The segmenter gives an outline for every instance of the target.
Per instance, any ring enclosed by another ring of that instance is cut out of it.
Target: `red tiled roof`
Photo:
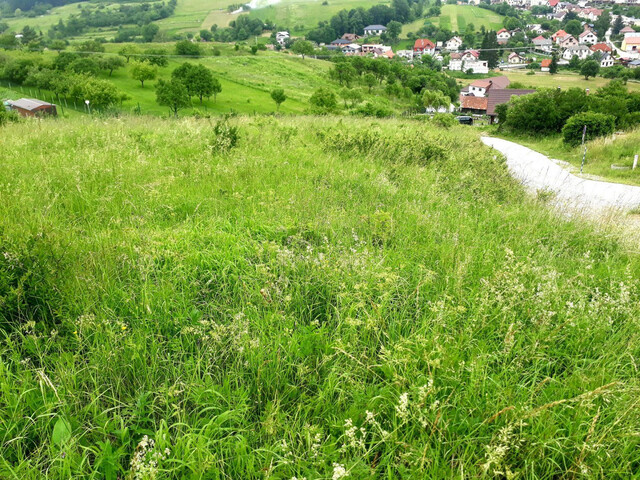
[[[414,44],[414,50],[418,49],[422,50],[427,49],[434,49],[435,45],[431,40],[427,39],[417,39]]]
[[[558,30],[553,36],[554,38],[557,37],[564,37],[568,35],[566,31],[562,30]]]
[[[578,36],[581,38],[585,36],[590,34],[595,35],[592,31],[588,30],[583,32]]]
[[[487,115],[495,115],[495,107],[500,104],[507,103],[513,96],[517,96],[526,95],[531,93],[535,93],[535,90],[515,89],[491,89],[489,92],[487,106]]]
[[[559,3],[559,0],[549,0],[549,6],[554,7]]]
[[[486,79],[479,79],[481,80],[476,80],[469,85],[472,86],[480,88],[486,88],[490,86],[491,86],[492,82],[490,80]]]
[[[605,43],[598,43],[593,45],[589,48],[593,51],[613,52],[610,46]]]
[[[629,26],[627,26],[620,30],[620,33],[631,33],[635,32],[635,30]]]
[[[628,45],[640,45],[640,37],[628,37],[623,40],[624,43]]]
[[[541,62],[541,67],[549,67],[551,65],[552,61],[551,59],[543,59]]]
[[[504,28],[503,28],[497,32],[497,34],[504,33],[502,32],[506,32],[508,31]]]
[[[460,100],[461,100],[461,108],[466,109],[481,110],[486,111],[488,104],[488,98],[486,97],[466,96],[462,96]]]
[[[492,84],[492,88],[497,89],[503,89],[508,87],[510,83],[510,81],[508,77],[504,76],[500,76],[496,77],[492,77],[490,80]]]
[[[539,36],[533,39],[533,41],[547,40],[541,35],[539,35]]]

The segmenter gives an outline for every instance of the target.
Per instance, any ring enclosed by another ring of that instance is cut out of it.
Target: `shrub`
[[[389,117],[392,115],[392,111],[390,109],[380,106],[375,105],[370,102],[368,102],[361,106],[360,106],[352,112],[355,115],[367,116],[380,118]]]
[[[337,107],[337,101],[335,93],[329,89],[325,87],[321,87],[316,90],[310,98],[309,102],[311,103],[314,113],[328,113],[334,111]]]
[[[432,123],[437,126],[447,128],[457,125],[458,123],[454,115],[450,114],[442,113],[436,113],[431,119]]]
[[[564,142],[570,145],[575,146],[580,144],[582,140],[583,129],[586,124],[587,128],[586,135],[586,140],[590,140],[599,137],[612,134],[615,128],[615,117],[599,113],[589,112],[585,112],[570,117],[562,130],[563,138]]]
[[[0,126],[1,126],[10,122],[17,122],[19,119],[18,115],[14,112],[5,110],[4,107],[0,106]]]
[[[216,152],[223,153],[227,152],[236,146],[238,142],[240,134],[240,130],[239,127],[230,125],[226,118],[216,123],[213,129],[214,137],[210,140],[210,145],[212,152]]]

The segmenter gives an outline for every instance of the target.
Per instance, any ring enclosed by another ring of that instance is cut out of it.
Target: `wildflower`
[[[409,413],[408,408],[409,410],[409,406],[408,391],[399,396],[399,402],[396,408],[396,412],[398,417],[403,420],[403,421],[407,419]]]
[[[127,330],[127,326],[126,325],[122,325],[121,328],[122,332],[123,331]]]
[[[334,462],[333,467],[333,471],[332,480],[339,480],[348,476],[348,473],[343,465]]]

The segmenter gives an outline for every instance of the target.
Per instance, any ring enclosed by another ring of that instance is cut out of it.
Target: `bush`
[[[352,112],[355,115],[367,116],[380,118],[389,117],[392,115],[392,111],[390,109],[380,106],[375,105],[370,102],[368,102],[363,105],[359,107]]]
[[[586,124],[587,128],[586,135],[586,140],[590,140],[599,137],[612,134],[615,128],[615,117],[599,113],[589,112],[585,112],[570,117],[562,130],[563,138],[564,142],[570,145],[575,146],[580,144],[582,140],[583,129]]]
[[[10,122],[17,122],[19,119],[18,115],[14,112],[5,110],[3,106],[1,104],[0,107],[0,126],[4,125]]]
[[[431,118],[431,122],[435,125],[439,127],[449,128],[458,124],[458,122],[453,114],[441,113],[437,113]]]

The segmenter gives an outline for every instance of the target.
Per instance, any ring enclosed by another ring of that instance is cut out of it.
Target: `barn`
[[[40,116],[49,115],[56,116],[57,114],[56,105],[36,99],[31,99],[23,98],[18,100],[11,100],[7,102],[10,109],[17,112],[23,116]]]

